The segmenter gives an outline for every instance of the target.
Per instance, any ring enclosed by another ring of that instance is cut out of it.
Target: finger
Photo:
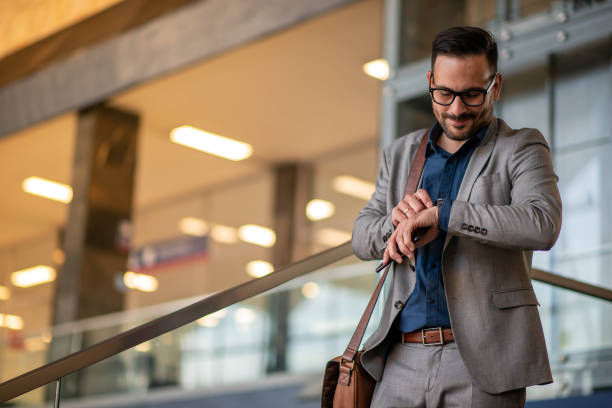
[[[407,208],[402,209],[402,211],[406,217],[407,218],[413,217],[413,216],[417,214],[415,212],[411,207],[407,206],[405,207]]]
[[[386,265],[389,261],[388,249],[386,248],[383,255],[383,260],[382,258],[383,264],[385,264]]]
[[[402,261],[402,257],[398,252],[396,247],[396,243],[397,231],[391,235],[387,242],[387,248],[389,253],[389,257],[400,264]]]
[[[413,242],[412,241],[412,236],[413,230],[409,228],[405,228],[403,232],[402,237],[403,240],[405,245],[409,251],[414,251],[415,247]]]
[[[415,195],[427,208],[431,208],[433,206],[433,202],[426,190],[422,189],[418,189]]]
[[[403,239],[397,239],[397,245],[398,249],[401,254],[407,255],[410,251],[406,246],[403,241]],[[399,237],[397,238],[402,238],[400,237]]]
[[[406,258],[407,257],[411,260],[415,259],[414,258],[414,252],[409,250],[408,251],[406,254]]]
[[[394,225],[395,226],[396,226],[401,222],[407,218],[404,212],[400,209],[399,205],[392,210],[392,221]]]
[[[405,197],[404,201],[406,201],[410,207],[415,213],[419,213],[427,208],[423,202],[415,195],[412,195]]]

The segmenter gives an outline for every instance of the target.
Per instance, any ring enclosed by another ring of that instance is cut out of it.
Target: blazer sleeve
[[[387,198],[389,189],[390,159],[390,151],[391,147],[383,149],[383,156],[381,162],[381,167],[377,178],[375,191],[367,204],[359,213],[355,221],[353,230],[351,243],[354,254],[359,258],[363,260],[381,259],[384,253],[386,246],[386,241],[394,230],[391,214],[387,212]]]
[[[448,227],[448,233],[456,236],[476,239],[480,242],[506,248],[529,250],[548,250],[553,246],[559,234],[561,226],[561,199],[557,185],[558,179],[554,172],[548,144],[539,131],[531,129],[515,135],[516,141],[508,163],[508,171],[511,183],[510,205],[493,205],[453,200]]]

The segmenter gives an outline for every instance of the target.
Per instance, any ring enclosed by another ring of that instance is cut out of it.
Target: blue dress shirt
[[[452,202],[456,197],[472,154],[486,133],[487,127],[482,128],[472,137],[465,142],[458,151],[452,155],[435,144],[443,131],[437,121],[431,129],[426,151],[426,161],[423,172],[421,187],[427,191],[433,202],[441,198],[445,199],[439,210],[439,219],[440,233],[431,243],[416,249],[416,284],[414,290],[404,306],[399,318],[399,330],[403,332],[409,332],[432,327],[451,327],[447,304],[443,284],[441,258],[447,230]]]

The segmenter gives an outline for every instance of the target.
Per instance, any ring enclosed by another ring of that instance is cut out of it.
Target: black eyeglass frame
[[[475,107],[482,106],[486,100],[486,96],[490,91],[497,77],[498,73],[497,71],[494,75],[490,83],[486,89],[478,88],[469,89],[462,91],[456,91],[446,88],[432,88],[430,84],[429,88],[429,92],[432,99],[435,103],[444,106],[451,106],[457,96],[459,96],[461,100],[466,106]],[[465,101],[463,95],[473,92],[478,92],[483,94],[483,99],[481,103],[477,104],[470,104]],[[435,100],[433,93],[435,91],[444,91],[452,93],[453,97],[449,103],[441,103]],[[432,72],[431,81],[434,78]]]

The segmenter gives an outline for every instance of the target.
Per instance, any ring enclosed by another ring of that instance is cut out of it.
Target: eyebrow
[[[441,85],[436,85],[435,88],[449,90],[449,91],[458,92],[479,91],[484,91],[488,89],[484,87],[472,87],[463,89],[458,91],[453,89],[452,88]],[[494,74],[489,77],[489,81],[493,81],[493,77],[497,74]],[[435,77],[433,73],[432,72],[432,77],[435,81]]]
[[[462,90],[458,91],[453,89],[452,88],[441,85],[437,85],[433,88],[449,90],[451,91],[458,92],[478,91],[483,91],[487,89],[483,87],[474,87],[466,88]]]

